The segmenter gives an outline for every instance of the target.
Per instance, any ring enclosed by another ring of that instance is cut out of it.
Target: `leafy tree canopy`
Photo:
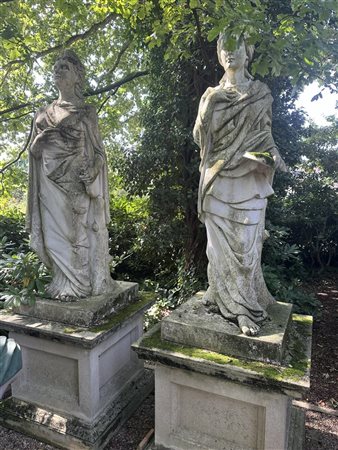
[[[263,76],[267,75],[270,71],[272,75],[290,76],[294,82],[307,81],[318,78],[332,87],[336,84],[334,69],[337,65],[337,2],[333,0],[320,1],[290,0],[285,1],[273,0],[164,0],[155,2],[162,13],[161,19],[154,21],[152,25],[153,32],[147,39],[152,46],[161,44],[165,36],[169,33],[171,45],[168,50],[167,57],[172,58],[181,55],[189,57],[189,44],[192,38],[199,39],[207,34],[209,41],[216,38],[219,32],[224,30],[228,36],[228,45],[230,49],[235,47],[237,36],[245,35],[249,43],[255,45],[257,56],[253,66],[253,71]]]
[[[91,95],[113,90],[115,81],[127,73],[117,71],[123,50],[131,36],[131,28],[141,34],[141,38],[151,47],[160,45],[169,38],[170,43],[165,57],[173,59],[191,56],[189,49],[192,41],[200,42],[201,46],[206,35],[211,42],[220,31],[227,30],[229,48],[236,46],[236,37],[245,34],[249,42],[256,45],[257,57],[253,65],[253,71],[263,76],[268,74],[290,76],[294,82],[307,82],[317,78],[334,89],[337,64],[337,2],[333,0],[290,0],[281,2],[277,0],[177,0],[83,0],[51,0],[27,1],[13,0],[0,3],[1,22],[0,31],[0,57],[2,97],[0,107],[0,114],[18,107],[30,107],[42,99],[52,82],[44,73],[45,66],[50,65],[53,54],[68,46],[74,46],[87,63],[90,82],[87,93]],[[136,59],[129,65],[129,73],[141,63]],[[43,82],[37,78],[37,74],[43,75]],[[204,51],[205,61],[208,66],[208,58]]]

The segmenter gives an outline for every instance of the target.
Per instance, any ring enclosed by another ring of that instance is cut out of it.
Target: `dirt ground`
[[[331,275],[320,281],[313,280],[312,284],[307,286],[308,290],[314,292],[321,303],[320,316],[315,319],[314,325],[312,355],[311,388],[309,395],[305,400],[308,404],[308,409],[306,413],[306,439],[305,450],[338,450],[338,393],[337,389],[338,383],[338,329],[337,325],[338,307],[338,283],[336,277]],[[152,393],[131,418],[121,427],[119,431],[109,442],[104,450],[135,450],[144,437],[154,425],[154,396]],[[10,430],[0,427],[0,450],[56,450],[55,447],[37,441]],[[324,409],[326,413],[312,410],[317,407]]]
[[[338,285],[337,274],[326,277],[320,281],[314,281],[310,287],[312,292],[314,292],[321,303],[321,308],[319,317],[314,319],[312,354],[311,383],[311,388],[308,396],[306,400],[310,403],[320,407],[333,410],[338,414],[338,295]],[[338,450],[338,416],[312,411],[307,411],[306,416],[306,450]]]

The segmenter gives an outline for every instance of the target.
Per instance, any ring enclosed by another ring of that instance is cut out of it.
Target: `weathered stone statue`
[[[254,81],[247,69],[253,55],[253,47],[240,40],[235,51],[227,51],[224,46],[224,37],[221,33],[217,44],[219,61],[226,72],[216,88],[208,88],[201,98],[198,115],[194,130],[194,137],[201,150],[199,205],[200,220],[205,223],[207,234],[208,277],[209,287],[205,296],[205,304],[216,305],[224,318],[237,322],[242,332],[247,335],[256,335],[260,328],[260,324],[266,317],[266,307],[275,301],[269,292],[264,281],[261,266],[261,254],[264,235],[265,213],[268,197],[273,194],[272,181],[275,168],[285,169],[285,165],[278,152],[271,133],[271,105],[273,100],[270,91],[266,85],[259,81]]]
[[[31,246],[37,253],[39,257],[52,272],[52,281],[46,290],[51,298],[70,301],[89,296],[105,293],[111,290],[113,282],[110,276],[109,263],[107,224],[109,220],[109,207],[106,158],[98,128],[97,114],[94,107],[85,104],[82,91],[85,73],[84,67],[75,53],[71,50],[65,50],[59,57],[54,66],[54,79],[59,92],[59,98],[51,104],[38,110],[35,116],[29,155],[30,160],[27,226],[31,236]]]

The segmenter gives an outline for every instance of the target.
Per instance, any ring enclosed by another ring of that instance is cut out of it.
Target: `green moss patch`
[[[154,298],[154,294],[151,292],[141,292],[139,296],[139,300],[137,302],[133,303],[120,311],[116,314],[110,317],[110,319],[102,324],[89,328],[88,331],[93,332],[99,332],[106,331],[126,320],[136,312],[144,307],[148,304],[151,303]]]
[[[292,315],[292,319],[294,322],[310,325],[314,324],[313,323],[313,317],[308,315],[294,314]]]
[[[86,330],[83,328],[79,328],[67,327],[63,329],[63,332],[66,334],[72,334],[84,331]]]
[[[262,159],[263,159],[265,163],[271,166],[275,165],[274,164],[274,162],[273,158],[269,152],[248,152],[249,155],[254,157],[254,158],[259,160]]]
[[[296,328],[297,329],[299,334],[303,335],[303,337],[306,337],[311,336],[312,332],[313,318],[312,316],[297,314],[292,314],[292,319]]]
[[[180,355],[223,365],[230,365],[257,373],[262,375],[268,379],[279,381],[288,380],[299,380],[306,375],[307,370],[309,366],[309,362],[305,352],[303,340],[301,335],[295,332],[293,338],[293,345],[290,351],[290,359],[287,366],[278,366],[268,363],[244,360],[203,349],[184,346],[166,341],[161,339],[160,330],[158,330],[153,335],[146,337],[142,340],[142,346],[161,350],[173,352]]]

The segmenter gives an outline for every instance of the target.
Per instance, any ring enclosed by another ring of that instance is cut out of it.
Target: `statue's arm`
[[[90,106],[88,109],[88,115],[86,119],[86,126],[89,134],[88,138],[90,143],[93,147],[93,155],[92,159],[84,158],[83,163],[82,169],[82,173],[80,176],[81,180],[87,185],[93,183],[102,169],[106,161],[103,146],[102,139],[99,131],[98,122],[98,117],[96,111],[94,107]]]
[[[218,98],[216,94],[217,92],[215,88],[208,87],[202,96],[200,100],[197,118],[195,124],[193,131],[193,136],[196,143],[201,149],[202,145],[202,137],[204,125],[203,124],[211,119],[211,115],[213,111],[217,98]]]
[[[35,114],[32,125],[32,133],[30,141],[29,148],[30,153],[34,156],[35,159],[40,159],[42,154],[42,149],[41,142],[42,144],[44,138],[44,134],[40,132],[41,133],[39,133],[36,122],[38,116],[43,112],[44,108],[39,108]]]
[[[275,170],[276,169],[280,170],[284,172],[288,171],[287,170],[287,167],[278,150],[277,146],[274,146],[270,151],[272,158],[273,156]],[[272,115],[271,106],[267,111],[265,115],[263,117],[261,123],[261,129],[264,130],[269,131],[271,134]]]

